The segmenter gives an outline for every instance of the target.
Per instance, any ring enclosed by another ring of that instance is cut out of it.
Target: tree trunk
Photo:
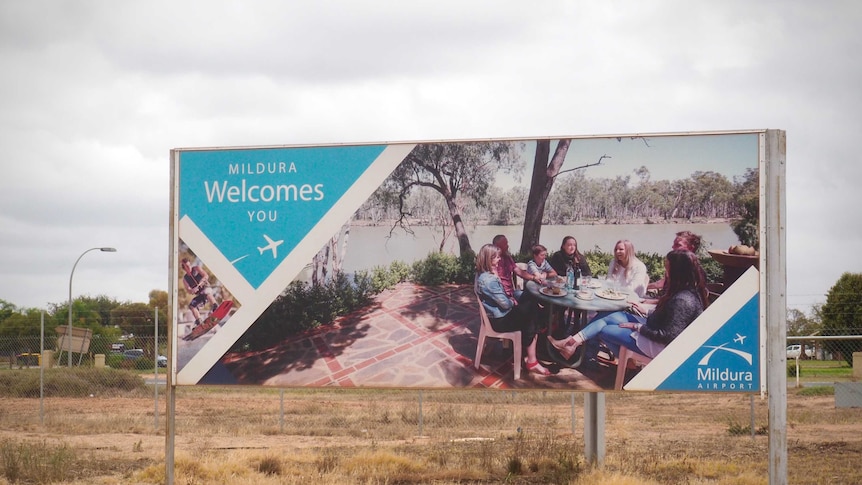
[[[455,233],[458,240],[460,254],[463,255],[473,251],[462,219],[461,209],[450,195],[444,194],[447,206],[451,215]]]
[[[544,213],[545,205],[555,180],[564,162],[571,140],[560,140],[553,156],[549,163],[550,145],[550,140],[537,140],[532,176],[525,215],[524,225],[519,253],[529,254],[533,245],[539,243]]]

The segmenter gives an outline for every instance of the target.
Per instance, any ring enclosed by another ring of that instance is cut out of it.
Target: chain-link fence
[[[424,452],[445,466],[446,455],[462,453],[461,442],[479,447],[477,467],[507,466],[499,462],[521,438],[532,442],[538,455],[552,449],[561,456],[581,456],[584,413],[582,393],[549,391],[454,390],[450,391],[331,389],[288,389],[198,386],[177,388],[176,430],[180,455],[206,453],[219,449],[242,447],[251,442],[263,448],[278,446],[278,437],[305,436],[316,446],[345,446],[348,442],[372,451],[382,442],[427,440],[434,445]],[[150,447],[162,447],[166,421],[165,381],[167,346],[166,336],[143,335],[141,325],[137,336],[120,332],[92,334],[85,352],[73,352],[71,362],[63,348],[56,329],[46,324],[45,336],[0,337],[0,430],[75,435],[126,434],[137,438],[130,448],[137,449],[151,437]],[[853,355],[862,343],[862,336],[834,336],[787,338],[788,386],[815,387],[859,380],[853,373]],[[701,395],[672,395],[674,403],[690,403],[677,412],[695,422],[711,412],[715,415],[698,425],[722,432],[755,436],[766,427],[766,401],[733,395],[721,399],[719,405],[704,407]],[[639,426],[639,411],[632,411],[668,400],[667,394],[608,393],[608,455],[618,452],[635,441],[625,426]],[[741,446],[749,453],[766,455],[760,446],[736,443],[727,446]],[[318,451],[318,473],[327,471],[327,452]],[[832,420],[854,419],[838,413]],[[685,454],[697,445],[687,441]]]
[[[858,361],[862,361],[859,357],[862,350],[862,335],[850,336],[788,336],[786,349],[788,384],[798,387],[852,381],[862,379],[862,368],[856,368],[854,374],[854,353]],[[862,363],[858,362],[857,367]]]
[[[159,386],[164,386],[168,363],[166,337],[162,336],[157,342],[153,336],[124,336],[114,341],[94,336],[86,352],[72,353],[71,364],[55,333],[46,331],[45,337],[0,337],[0,393],[6,396],[51,399],[94,397],[116,398],[121,397],[139,398],[154,394],[156,410],[159,406]],[[787,367],[788,385],[794,387],[821,385],[859,380],[862,369],[853,370],[853,355],[862,344],[862,336],[831,336],[827,337],[789,337],[787,343]],[[423,434],[428,424],[423,415],[421,391],[401,391],[411,395],[418,406],[414,420],[419,434]],[[121,370],[136,378],[120,379],[109,370]],[[41,408],[38,401],[25,401],[24,406],[29,402],[34,411]],[[563,404],[567,399],[555,394],[555,404]],[[499,395],[490,394],[488,400],[497,402]],[[284,414],[272,418],[284,423]]]

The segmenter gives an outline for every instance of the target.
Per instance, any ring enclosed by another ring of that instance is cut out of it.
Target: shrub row
[[[129,371],[107,368],[75,368],[63,368],[45,369],[43,387],[45,396],[54,397],[86,397],[90,395],[111,396],[148,390],[144,382],[137,374]],[[14,370],[0,372],[0,395],[12,397],[38,398],[40,394],[40,385],[39,372],[32,370]]]

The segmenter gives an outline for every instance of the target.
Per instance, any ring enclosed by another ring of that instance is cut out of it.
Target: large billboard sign
[[[716,133],[658,134],[337,145],[175,149],[171,153],[172,382],[176,385],[218,384],[408,388],[456,388],[475,387],[595,390],[605,389],[752,392],[764,390],[764,302],[760,297],[767,261],[763,244],[768,235],[760,221],[764,201],[765,129]],[[502,316],[485,281],[507,277],[491,271],[475,286],[471,269],[451,272],[445,282],[427,276],[460,260],[468,262],[498,235],[505,235],[511,252],[527,260],[535,243],[547,247],[547,259],[567,252],[568,235],[577,239],[573,259],[591,267],[594,275],[558,292],[546,273],[536,283],[516,274],[513,298],[520,303],[518,319]],[[677,245],[680,233],[699,235],[696,262],[702,291],[681,284],[675,256],[663,257]],[[509,349],[493,336],[506,319],[519,322],[521,342]],[[629,284],[637,267],[626,246],[650,263],[649,285]],[[706,309],[679,313],[685,290],[697,297]],[[341,300],[354,301],[348,312],[320,320],[318,309],[348,307]],[[571,356],[564,351],[573,334],[585,341]],[[596,326],[624,329],[618,341]],[[401,276],[382,286],[373,282],[392,272]],[[626,268],[608,277],[612,264]]]

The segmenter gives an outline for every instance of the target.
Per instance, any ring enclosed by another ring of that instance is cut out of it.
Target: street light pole
[[[68,319],[67,347],[68,359],[68,367],[72,368],[72,301],[72,283],[75,270],[78,263],[84,255],[91,251],[98,250],[104,252],[116,252],[117,250],[112,247],[94,247],[96,248],[91,248],[83,252],[77,259],[72,269],[69,282]]]

